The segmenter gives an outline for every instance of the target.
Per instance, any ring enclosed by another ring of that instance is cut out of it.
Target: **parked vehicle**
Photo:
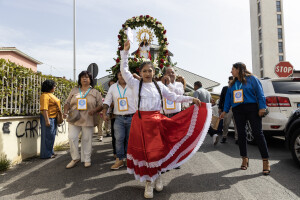
[[[263,118],[262,123],[262,127],[263,131],[266,136],[273,136],[278,135],[285,136],[284,131],[286,127],[288,120],[289,116],[298,108],[300,108],[300,78],[292,77],[285,78],[276,78],[272,79],[268,78],[264,78],[259,81],[261,81],[264,92],[266,98],[266,102],[269,112],[267,116]],[[252,132],[248,123],[246,126],[247,139],[248,143],[255,143],[253,135],[252,137]]]
[[[287,124],[285,128],[285,142],[287,147],[291,152],[293,158],[296,163],[300,166],[300,108],[298,108],[290,117]]]

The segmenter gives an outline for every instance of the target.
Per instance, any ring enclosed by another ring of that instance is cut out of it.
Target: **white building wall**
[[[250,0],[250,8],[251,26],[252,48],[252,70],[255,75],[259,77],[267,77],[274,78],[278,76],[274,72],[275,65],[279,62],[279,56],[282,55],[285,61],[285,49],[284,34],[283,13],[282,6],[283,0]],[[278,42],[283,42],[283,53],[279,53]],[[278,28],[282,28],[282,32],[283,38],[278,40]],[[277,12],[276,2],[281,1],[281,12]],[[280,14],[281,16],[282,25],[277,25],[277,14]],[[262,35],[261,40],[259,40],[259,32],[260,28]],[[260,14],[258,11],[258,3],[260,3]],[[261,18],[261,26],[259,26],[259,15]],[[260,42],[262,45],[262,52],[260,52]],[[260,60],[262,57],[262,67]]]

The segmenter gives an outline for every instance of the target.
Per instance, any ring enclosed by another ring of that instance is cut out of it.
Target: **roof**
[[[0,47],[0,52],[6,52],[4,51],[10,52],[14,52],[19,55],[26,58],[31,61],[37,64],[43,64],[43,63],[35,59],[19,50],[15,47]]]
[[[109,88],[108,83],[111,79],[111,75],[107,75],[103,77],[102,77],[98,79],[97,80],[98,85],[99,83],[102,84],[103,87],[105,91],[108,91]]]
[[[202,83],[202,87],[206,89],[211,89],[220,85],[220,83],[213,81],[204,77],[198,75],[194,73],[183,69],[176,66],[174,68],[176,72],[177,75],[179,75],[183,76],[186,81],[186,85],[188,89],[193,90],[194,82],[199,81]]]

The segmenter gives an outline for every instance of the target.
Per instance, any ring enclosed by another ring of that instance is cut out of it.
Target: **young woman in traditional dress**
[[[133,116],[130,130],[127,154],[127,171],[135,176],[136,179],[142,182],[146,181],[144,196],[146,198],[153,198],[153,186],[158,191],[163,190],[163,184],[161,176],[161,172],[175,168],[186,162],[192,155],[196,153],[204,140],[210,125],[212,113],[210,104],[201,103],[198,99],[187,96],[177,95],[169,90],[172,86],[172,83],[166,86],[161,83],[157,83],[154,79],[155,71],[151,62],[146,62],[141,65],[140,70],[141,80],[136,80],[129,71],[128,62],[128,55],[130,47],[129,40],[124,44],[124,49],[121,53],[121,71],[122,75],[129,87],[133,87],[133,92],[138,106],[138,110]],[[162,106],[162,101],[163,97],[174,102],[193,102],[195,105],[181,112],[172,118],[168,118],[160,113]]]

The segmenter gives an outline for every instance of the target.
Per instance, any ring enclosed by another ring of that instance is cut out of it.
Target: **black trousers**
[[[245,128],[247,120],[250,122],[252,133],[255,139],[260,152],[262,158],[269,158],[269,155],[267,146],[265,138],[262,129],[262,119],[258,114],[258,105],[255,103],[250,103],[248,104],[242,104],[233,108],[232,108],[234,119],[235,121],[238,134],[238,141],[239,145],[240,153],[241,156],[246,157],[247,155],[247,148],[246,133]]]

